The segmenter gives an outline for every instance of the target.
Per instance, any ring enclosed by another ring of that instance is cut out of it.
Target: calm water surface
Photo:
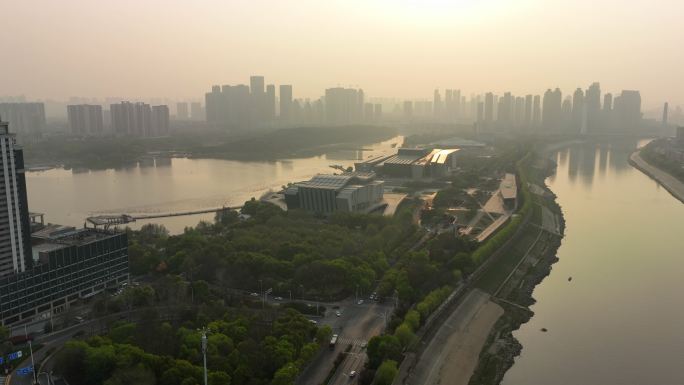
[[[251,162],[205,159],[187,159],[179,158],[142,162],[134,167],[124,169],[81,172],[61,169],[27,173],[27,184],[30,211],[46,213],[46,221],[77,226],[82,226],[86,217],[94,214],[111,213],[134,213],[147,214],[197,210],[218,207],[240,205],[252,197],[258,198],[268,190],[278,190],[282,185],[307,179],[316,174],[338,172],[328,166],[337,165],[352,166],[354,161],[381,154],[388,154],[403,142],[403,137],[397,136],[387,141],[364,146],[365,150],[334,151],[320,156],[271,162]],[[213,213],[151,220],[156,223],[162,223],[173,233],[181,232],[187,226],[194,226],[201,220],[213,220]],[[134,228],[141,226],[145,220],[130,224]]]
[[[584,145],[561,151],[555,156],[558,163],[557,173],[546,181],[557,196],[566,218],[566,235],[558,252],[559,262],[554,265],[551,274],[533,291],[537,302],[532,308],[536,315],[514,335],[523,345],[523,352],[502,382],[506,385],[590,384],[605,385],[667,385],[684,384],[684,296],[684,206],[656,183],[627,163],[627,157],[638,143]],[[548,328],[548,333],[541,332],[540,328]]]

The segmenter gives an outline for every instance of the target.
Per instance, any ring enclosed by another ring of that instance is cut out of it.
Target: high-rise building
[[[524,120],[527,125],[529,125],[532,121],[532,116],[533,108],[532,110],[533,104],[533,95],[530,94],[525,96],[525,116]]]
[[[411,101],[404,101],[403,106],[403,110],[404,118],[409,120],[412,119],[413,115],[413,102]]]
[[[150,129],[147,132],[146,136],[151,137],[165,136],[168,135],[169,127],[169,110],[168,106],[164,105],[160,105],[158,106],[153,106],[151,109]]]
[[[250,88],[246,85],[224,86],[213,86],[211,92],[205,94],[206,118],[206,122],[231,129],[247,129],[253,121],[252,114],[256,114],[255,110],[254,99],[250,94]]]
[[[525,109],[525,98],[521,97],[515,97],[514,102],[514,121],[516,125],[520,125],[524,121]]]
[[[95,135],[103,133],[103,113],[101,105],[84,105],[67,105],[67,113],[69,125],[72,134],[79,135]]]
[[[600,84],[597,82],[593,82],[586,91],[585,98],[586,122],[587,132],[594,132],[601,129],[602,124],[601,101],[601,95]]]
[[[110,108],[112,119],[112,125],[114,133],[120,135],[139,136],[146,137],[163,136],[168,134],[169,120],[169,108],[165,105],[156,106],[152,107],[148,104],[139,102],[133,103],[124,101],[118,104],[112,104]]]
[[[13,132],[21,136],[39,137],[45,128],[46,122],[45,107],[43,103],[11,102],[13,103],[0,103],[0,116],[12,126]]]
[[[535,125],[539,125],[541,121],[541,99],[540,95],[534,95],[533,102],[533,121]]]
[[[581,88],[577,88],[573,94],[572,105],[572,130],[575,132],[580,132],[584,124],[585,112],[585,106],[584,93]]]
[[[188,109],[188,103],[186,102],[178,102],[176,106],[176,118],[179,120],[188,120],[189,116]]]
[[[23,158],[23,151],[16,143],[15,135],[9,132],[9,123],[0,121],[0,152],[1,166],[0,173],[0,277],[14,273],[26,271],[32,264],[32,257],[30,235],[30,228]]]
[[[190,107],[191,119],[195,121],[204,120],[205,118],[203,109],[201,103],[197,102],[191,102]]]
[[[484,111],[484,121],[490,124],[493,120],[494,114],[494,97],[493,93],[489,92],[485,94]]]
[[[264,117],[268,120],[272,121],[275,117],[276,111],[276,100],[275,85],[269,84],[266,88],[266,113]]]
[[[440,118],[442,114],[443,108],[441,97],[438,89],[435,89],[433,95],[433,111],[434,115],[436,118]]]
[[[284,123],[292,123],[293,119],[292,112],[293,95],[292,94],[292,85],[280,85],[279,89],[280,115],[280,120]]]
[[[559,130],[562,126],[562,93],[558,87],[554,90],[548,89],[544,94],[543,100],[542,117],[542,124],[545,129],[550,130]]]
[[[112,118],[112,126],[114,133],[119,135],[144,136],[149,129],[151,122],[151,108],[149,104],[141,103],[133,103],[125,101],[118,104],[114,104],[110,105],[110,109]]]
[[[358,123],[362,116],[362,110],[359,101],[363,99],[363,91],[338,87],[326,89],[325,96],[325,113],[327,123],[333,125],[341,125]]]
[[[265,82],[265,80],[263,76],[251,76],[250,79],[250,93],[253,95],[260,95],[264,94]]]
[[[663,107],[662,120],[662,126],[666,127],[668,124],[668,110],[669,106],[668,102],[665,102]]]
[[[622,130],[627,130],[640,128],[642,116],[641,115],[641,101],[640,92],[635,90],[623,90],[619,97],[615,98],[614,107],[614,112],[616,120],[614,124],[618,124],[617,129]]]
[[[382,104],[378,103],[377,102],[374,106],[374,120],[377,122],[381,120],[382,118]]]

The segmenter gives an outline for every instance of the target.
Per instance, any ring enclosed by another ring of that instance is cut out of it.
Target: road
[[[323,384],[333,366],[335,359],[339,353],[344,352],[348,345],[353,345],[351,349],[328,384],[349,384],[349,372],[354,371],[360,371],[366,360],[365,345],[372,336],[381,334],[385,326],[385,317],[392,315],[393,307],[391,303],[380,304],[372,302],[365,302],[359,305],[350,299],[339,303],[341,316],[337,317],[335,313],[336,309],[329,309],[324,317],[318,321],[320,326],[329,324],[333,330],[333,334],[338,334],[338,342],[333,350],[326,350],[321,352],[304,371],[297,381],[297,385],[319,385]]]
[[[470,291],[461,303],[452,313],[430,341],[416,365],[404,383],[408,385],[467,385],[478,363],[479,354],[485,343],[491,328],[503,313],[503,309],[498,305],[490,300],[487,293],[475,289]]]

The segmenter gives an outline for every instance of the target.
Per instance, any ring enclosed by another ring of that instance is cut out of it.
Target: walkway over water
[[[139,220],[180,216],[192,215],[209,213],[222,211],[223,210],[236,210],[241,208],[244,206],[233,206],[229,207],[222,207],[188,211],[170,212],[166,213],[133,215],[129,214],[111,214],[94,216],[86,218],[87,222],[96,227],[101,226],[106,227],[130,223]]]

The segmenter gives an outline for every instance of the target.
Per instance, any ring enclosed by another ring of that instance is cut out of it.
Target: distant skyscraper
[[[544,93],[542,115],[542,124],[545,129],[550,130],[557,130],[561,128],[562,116],[562,93],[558,87],[554,90],[549,89]]]
[[[69,125],[72,134],[79,135],[95,135],[103,133],[103,113],[101,105],[67,105],[67,113]]]
[[[0,222],[0,276],[4,276],[12,273],[25,271],[31,267],[33,259],[31,248],[28,206],[22,149],[16,145],[14,134],[9,134],[9,123],[0,120],[0,165],[1,169],[0,176]]]
[[[586,92],[585,97],[586,119],[587,132],[594,132],[601,129],[602,122],[601,105],[601,92],[599,83],[595,82],[590,85]]]
[[[489,92],[485,94],[484,111],[484,121],[490,124],[493,120],[494,114],[494,97],[493,93]]]
[[[641,124],[641,99],[639,91],[631,90],[623,90],[620,95],[620,96],[615,99],[614,107],[617,127],[620,130],[630,130],[640,128]]]
[[[437,118],[441,117],[443,109],[443,107],[441,97],[438,89],[434,89],[433,100],[433,112],[435,117]]]
[[[665,102],[663,107],[662,120],[662,126],[666,127],[668,124],[668,110],[669,106],[668,102]]]
[[[404,101],[403,106],[403,113],[405,118],[410,120],[413,116],[413,102],[411,101]]]
[[[45,128],[46,122],[45,107],[43,103],[27,103],[23,102],[17,103],[0,103],[0,116],[11,125],[13,132],[21,136],[39,137]]]
[[[534,95],[533,102],[533,121],[535,125],[539,125],[541,121],[541,99],[540,95]]]
[[[205,119],[204,112],[201,103],[197,102],[192,102],[190,105],[190,109],[191,119],[196,121],[203,120]]]
[[[377,122],[381,120],[382,118],[382,104],[376,103],[374,106],[374,116],[375,114],[374,120]]]
[[[186,102],[178,102],[176,106],[176,118],[180,120],[188,120],[189,116],[188,111],[188,103]]]
[[[265,117],[272,121],[275,117],[276,103],[275,86],[271,84],[266,87],[266,107],[267,109]]]
[[[147,132],[146,136],[151,137],[165,136],[168,135],[169,127],[169,117],[170,115],[168,106],[164,105],[157,106],[153,106],[151,109],[150,129]]]
[[[250,93],[250,88],[245,85],[224,85],[222,86],[213,86],[211,92],[205,94],[206,120],[208,122],[226,128],[243,130],[249,128],[258,113],[256,101],[265,100],[264,93],[260,94],[260,97],[254,97]]]
[[[165,105],[156,106],[152,107],[148,104],[144,103],[121,102],[120,104],[112,104],[110,108],[112,119],[112,126],[115,134],[124,135],[150,137],[167,135],[169,126],[169,108]]]
[[[264,89],[265,81],[263,76],[251,76],[250,79],[250,93],[253,95],[260,95],[264,94]]]
[[[524,120],[525,110],[525,98],[523,97],[515,97],[514,118],[515,124],[518,125],[522,124]]]
[[[575,132],[580,132],[584,124],[585,110],[585,106],[584,93],[581,88],[577,88],[573,94],[572,105],[572,130]]]
[[[358,101],[363,99],[363,90],[349,89],[337,87],[326,89],[325,98],[325,113],[327,123],[333,125],[341,125],[358,123],[362,116],[361,106]]]
[[[533,104],[533,95],[530,94],[525,96],[525,116],[524,120],[527,125],[528,125],[532,122]]]
[[[292,105],[293,101],[292,96],[292,85],[280,85],[279,89],[280,103],[280,120],[285,123],[292,123]]]

